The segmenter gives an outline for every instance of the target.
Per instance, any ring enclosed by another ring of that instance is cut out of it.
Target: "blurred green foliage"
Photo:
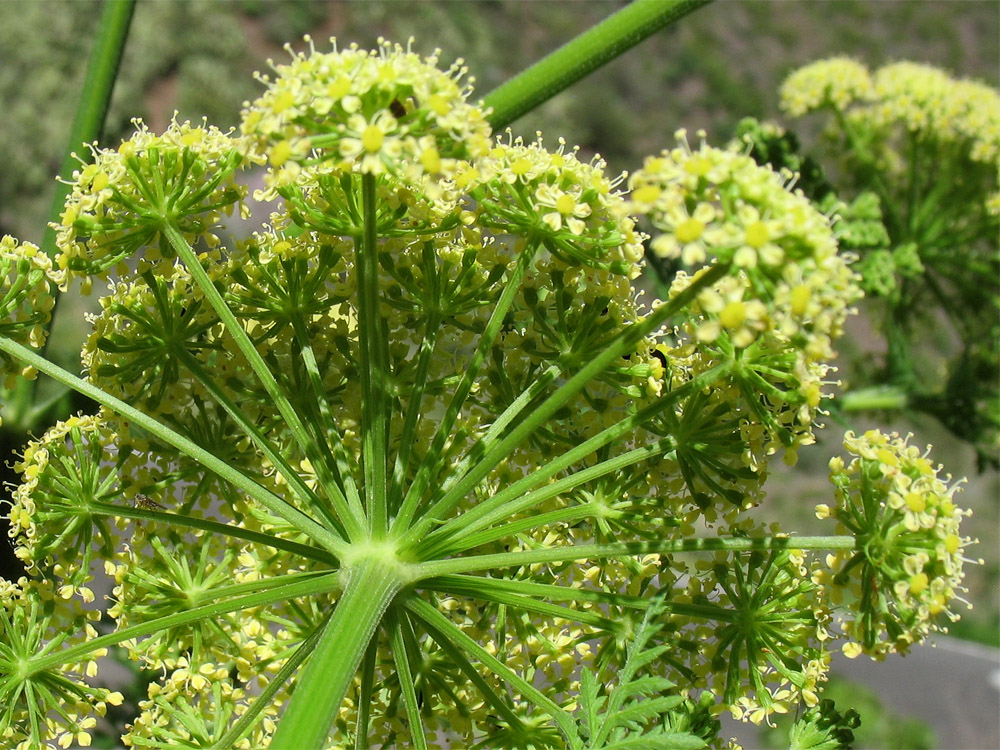
[[[1000,4],[970,0],[911,0],[899,3],[872,3],[868,0],[776,1],[731,0],[710,5],[611,64],[513,125],[516,132],[530,136],[537,130],[603,154],[613,169],[636,168],[641,157],[669,145],[676,127],[705,128],[715,140],[727,139],[742,116],[775,117],[777,85],[790,70],[814,59],[835,53],[853,55],[871,65],[902,58],[918,59],[996,84],[999,77]],[[424,0],[420,2],[317,0],[142,0],[138,4],[104,140],[111,144],[128,131],[131,118],[143,117],[155,130],[164,126],[176,108],[181,118],[207,118],[219,127],[235,123],[241,102],[258,90],[249,74],[266,58],[283,59],[282,43],[299,44],[307,31],[322,45],[328,36],[370,47],[380,35],[400,42],[414,36],[416,50],[426,53],[440,46],[445,62],[462,55],[478,79],[477,90],[483,94],[547,52],[622,6],[621,0]],[[62,156],[101,0],[4,0],[0,5],[0,93],[4,114],[0,123],[0,230],[32,242],[40,239],[54,176]]]
[[[850,681],[832,677],[824,690],[824,697],[838,706],[852,708],[861,718],[860,726],[853,726],[854,743],[849,746],[864,750],[932,750],[940,746],[932,728],[920,719],[900,716],[886,709],[877,695],[866,687]],[[762,727],[761,737],[763,748],[789,748],[789,733],[793,723],[791,715],[777,717],[774,727]]]

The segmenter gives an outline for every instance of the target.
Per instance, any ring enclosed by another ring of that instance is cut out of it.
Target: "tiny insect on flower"
[[[137,494],[133,502],[133,507],[140,509],[149,510],[164,509],[164,506],[155,501],[146,495],[142,494]]]

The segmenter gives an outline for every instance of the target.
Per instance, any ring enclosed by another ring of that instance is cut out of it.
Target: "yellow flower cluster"
[[[492,143],[483,107],[471,104],[460,64],[446,71],[398,44],[320,52],[310,48],[261,78],[268,90],[245,110],[241,137],[183,123],[156,137],[145,130],[80,170],[59,230],[58,284],[117,273],[83,353],[90,380],[165,424],[245,476],[239,491],[142,427],[112,415],[68,420],[26,448],[10,513],[23,560],[53,569],[48,602],[88,601],[89,559],[78,550],[97,546],[116,585],[108,612],[122,629],[252,590],[254,605],[125,641],[131,657],[162,673],[125,741],[132,747],[218,742],[259,690],[275,682],[263,720],[233,746],[265,747],[292,683],[279,688],[292,657],[323,626],[379,522],[401,570],[456,570],[490,556],[521,555],[521,565],[494,564],[408,582],[375,636],[371,695],[350,688],[326,743],[351,748],[363,699],[373,721],[359,729],[386,748],[411,740],[398,659],[411,663],[427,731],[471,746],[500,732],[553,732],[551,717],[509,694],[544,681],[551,700],[572,711],[582,668],[621,668],[651,592],[670,590],[666,659],[651,669],[714,693],[738,715],[757,722],[802,700],[813,706],[826,670],[827,611],[819,596],[861,571],[861,594],[897,644],[950,601],[961,571],[959,515],[926,460],[899,440],[851,439],[856,461],[833,467],[842,507],[828,512],[866,542],[856,565],[848,555],[813,581],[797,552],[727,551],[691,567],[665,545],[696,538],[696,525],[720,526],[728,538],[755,536],[737,516],[759,500],[769,456],[810,442],[836,340],[858,292],[855,276],[837,249],[829,220],[790,188],[793,177],[758,166],[744,153],[681,142],[632,176],[628,202],[600,158],[582,161],[577,151],[508,137]],[[215,237],[221,218],[243,201],[235,170],[269,160],[266,197],[282,197],[269,226],[232,247]],[[681,264],[668,299],[646,307],[631,282],[641,273],[644,249],[633,212],[652,222],[652,251]],[[334,571],[321,593],[259,605],[273,578]],[[810,105],[869,97],[851,66]],[[178,261],[163,231],[174,224],[199,255],[208,283]],[[868,644],[875,614],[848,622],[848,635]],[[865,522],[871,492],[889,515]],[[596,545],[575,560],[567,548]]]
[[[54,305],[54,298],[50,291],[47,275],[51,270],[51,260],[32,243],[20,243],[8,234],[0,238],[0,283],[2,290],[0,301],[0,336],[22,343],[34,348],[40,348],[44,343],[47,325]],[[16,376],[33,377],[34,369],[15,363],[6,353],[0,353],[0,375],[3,379],[3,387],[13,389]]]
[[[28,443],[14,468],[22,479],[13,492],[9,507],[10,534],[15,544],[15,554],[33,574],[46,573],[53,580],[61,581],[53,593],[65,601],[78,594],[86,603],[94,600],[94,592],[85,584],[94,576],[88,565],[96,553],[110,553],[118,539],[112,537],[109,518],[92,517],[90,505],[101,500],[101,493],[109,490],[100,484],[100,475],[85,476],[91,467],[80,466],[79,457],[100,458],[113,437],[99,416],[73,416],[49,428],[41,438]]]
[[[879,169],[912,169],[904,165],[910,157],[903,145],[893,146],[905,134],[923,145],[938,148],[944,147],[992,170],[994,187],[1000,159],[1000,94],[994,88],[973,80],[957,79],[934,67],[910,62],[888,64],[871,74],[861,63],[844,58],[834,58],[809,64],[791,74],[781,86],[782,107],[789,115],[798,116],[828,107],[845,116],[859,132],[865,133],[860,142],[879,148]],[[987,201],[987,207],[994,216],[1000,210],[995,186]],[[943,163],[928,167],[936,172],[945,168]],[[849,147],[858,146],[858,142],[848,142]]]
[[[713,260],[729,266],[732,274],[714,290],[702,293],[697,300],[706,318],[697,331],[698,340],[711,342],[726,330],[737,348],[749,347],[761,331],[771,331],[790,340],[803,335],[802,345],[814,358],[830,357],[830,340],[838,336],[849,305],[858,295],[844,257],[839,256],[828,218],[816,211],[805,197],[788,189],[790,175],[778,174],[736,150],[712,148],[703,141],[697,149],[690,148],[683,131],[678,132],[679,147],[647,159],[642,168],[630,178],[632,207],[648,217],[660,233],[652,238],[651,247],[657,255],[696,267]]]
[[[856,276],[838,251],[828,218],[817,211],[803,195],[788,190],[790,177],[757,165],[750,157],[735,150],[709,147],[704,141],[693,150],[681,130],[678,147],[645,161],[643,169],[631,176],[631,202],[636,211],[647,216],[658,231],[650,246],[659,255],[695,267],[712,262],[726,266],[730,273],[698,296],[684,330],[713,359],[737,358],[750,369],[758,362],[758,375],[771,386],[753,387],[769,398],[775,411],[783,411],[779,401],[785,401],[783,426],[801,425],[805,429],[795,443],[810,442],[809,431],[834,354],[832,342],[840,336],[851,305],[860,295]],[[679,272],[671,288],[674,297],[699,277]]]
[[[690,575],[682,577],[670,602],[681,612],[685,607],[702,608],[704,620],[676,618],[681,639],[701,646],[686,653],[693,677],[685,681],[687,688],[706,688],[719,697],[735,718],[759,724],[773,715],[794,711],[799,702],[811,707],[818,704],[822,683],[826,681],[831,657],[824,644],[829,638],[830,609],[822,599],[822,589],[810,580],[803,552],[718,553],[714,559],[695,560]],[[729,529],[752,537],[777,532],[777,524],[767,531],[745,520]],[[708,613],[717,607],[718,618]]]
[[[148,687],[148,698],[139,702],[140,713],[121,740],[125,746],[138,748],[196,746],[221,740],[231,725],[247,712],[255,699],[243,688],[234,686],[229,677],[229,665],[205,664],[195,670],[182,659],[166,676],[162,683],[153,681]],[[266,747],[275,728],[281,702],[272,702],[263,709],[263,717],[242,737],[226,746],[235,750],[253,750]]]
[[[968,148],[971,161],[996,165],[1000,158],[1000,94],[996,89],[973,80],[954,79],[944,72],[931,66],[908,62],[899,62],[880,68],[873,76],[874,93],[870,107],[866,108],[866,116],[884,129],[899,125],[918,136]]]
[[[218,226],[224,214],[229,216],[248,191],[236,182],[235,171],[262,160],[251,152],[249,139],[235,137],[212,126],[173,121],[163,134],[153,134],[138,120],[136,133],[116,149],[92,149],[93,161],[74,172],[71,191],[59,222],[52,225],[57,233],[58,253],[51,276],[65,290],[73,278],[81,278],[85,293],[90,290],[94,274],[104,279],[113,267],[121,277],[130,274],[123,260],[143,250],[138,271],[153,267],[159,274],[170,276],[173,254],[160,233],[167,219],[175,221],[188,242],[214,248],[219,244]]]
[[[449,173],[455,159],[481,155],[489,148],[490,129],[483,106],[467,102],[472,89],[460,81],[467,73],[460,60],[444,72],[438,68],[438,52],[424,59],[408,48],[379,39],[378,51],[362,50],[355,44],[340,50],[331,38],[332,52],[318,53],[308,36],[309,52],[292,53],[290,64],[270,64],[277,77],[259,73],[258,79],[268,87],[266,93],[244,107],[242,131],[258,140],[273,167],[280,170],[274,179],[279,184],[293,178],[302,162],[309,162],[311,150],[335,172],[404,173],[412,181],[422,174],[437,175]]]
[[[827,570],[816,571],[813,578],[827,589],[834,601],[846,603],[848,611],[841,622],[842,631],[852,640],[843,648],[850,657],[863,652],[880,659],[893,652],[903,653],[934,631],[944,631],[939,618],[959,619],[951,607],[961,591],[965,548],[973,542],[960,534],[960,520],[971,512],[957,507],[953,499],[957,486],[948,486],[938,476],[940,469],[905,438],[872,430],[859,436],[848,431],[843,444],[853,458],[847,465],[839,457],[830,461],[830,477],[837,490],[837,506],[818,505],[817,516],[837,519],[839,533],[851,533],[857,540],[856,549],[828,555]]]
[[[781,109],[793,116],[800,116],[829,105],[838,110],[845,110],[854,102],[869,100],[873,93],[873,85],[869,71],[862,63],[848,57],[836,57],[815,62],[798,69],[785,80],[780,89]]]
[[[53,616],[51,601],[52,592],[45,585],[22,577],[17,583],[3,581],[0,591],[0,693],[5,697],[0,710],[0,743],[13,750],[37,750],[41,747],[51,748],[90,747],[98,718],[106,715],[108,706],[120,706],[124,700],[122,693],[89,685],[97,677],[99,660],[108,654],[107,648],[93,649],[80,660],[34,671],[25,669],[32,658],[46,652],[52,653],[95,639],[99,634],[91,622],[100,618],[100,612],[82,610],[78,601],[71,605],[62,602],[57,616]]]
[[[643,255],[642,238],[635,230],[634,220],[627,215],[627,205],[617,189],[622,180],[607,177],[605,161],[596,155],[589,163],[579,160],[577,148],[567,151],[562,140],[554,151],[547,149],[540,139],[528,144],[508,134],[507,143],[500,139],[483,158],[461,166],[455,177],[456,186],[469,192],[477,201],[475,216],[478,224],[495,229],[535,234],[545,239],[545,248],[554,258],[544,265],[555,268],[581,265],[604,270],[628,280],[638,276]]]

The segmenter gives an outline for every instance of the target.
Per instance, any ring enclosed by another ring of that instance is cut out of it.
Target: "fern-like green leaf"
[[[625,662],[615,678],[614,688],[610,687],[611,679],[605,680],[586,668],[581,675],[578,718],[578,736],[572,739],[572,750],[696,750],[706,746],[704,738],[673,727],[684,723],[670,721],[670,714],[685,701],[680,695],[669,693],[676,686],[666,678],[640,673],[659,659],[670,646],[652,643],[662,627],[660,621],[665,609],[662,599],[657,599],[649,607],[630,645]]]

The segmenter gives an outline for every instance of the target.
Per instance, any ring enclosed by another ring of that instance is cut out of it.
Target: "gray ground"
[[[834,657],[833,673],[866,686],[877,692],[886,708],[901,716],[919,719],[930,725],[937,734],[940,750],[995,750],[1000,747],[1000,650],[940,636],[935,646],[926,645],[916,648],[906,657],[888,658],[884,663],[875,663],[865,657],[849,660],[840,655]],[[754,727],[727,718],[723,721],[723,737],[736,736],[747,750],[761,747]],[[837,706],[843,710],[849,706]]]

